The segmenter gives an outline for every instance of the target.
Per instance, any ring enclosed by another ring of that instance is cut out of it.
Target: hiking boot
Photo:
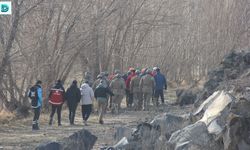
[[[99,120],[100,125],[101,124],[104,124],[103,120]]]
[[[38,123],[36,123],[36,130],[40,130]]]
[[[62,126],[62,124],[60,123],[58,123],[58,126]]]
[[[32,126],[32,130],[39,130],[40,129],[38,125],[39,124],[33,124]]]
[[[88,121],[84,120],[84,125],[87,126],[88,126],[87,122]]]
[[[51,118],[49,121],[49,125],[51,126],[53,121]]]
[[[32,124],[32,130],[36,130],[36,128],[35,124]]]

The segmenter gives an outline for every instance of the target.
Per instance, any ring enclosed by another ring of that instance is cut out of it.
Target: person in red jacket
[[[128,96],[127,102],[125,103],[127,103],[127,107],[132,107],[133,101],[133,95],[131,91],[130,90],[130,83],[132,78],[136,76],[135,70],[136,71],[134,68],[130,68],[129,70],[131,73],[128,77],[125,83],[126,83],[126,89]]]
[[[49,102],[52,106],[52,111],[50,115],[50,118],[49,125],[52,125],[53,119],[53,117],[56,111],[57,111],[58,121],[58,126],[61,126],[61,114],[62,106],[64,102],[65,96],[65,91],[63,86],[61,80],[57,80],[56,85],[52,88],[51,88],[49,96]]]

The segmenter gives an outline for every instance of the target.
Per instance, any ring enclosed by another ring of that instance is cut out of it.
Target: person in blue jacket
[[[34,115],[32,125],[32,130],[39,130],[38,120],[39,120],[40,113],[42,105],[42,89],[41,84],[43,83],[39,80],[38,80],[35,85],[30,88],[28,96],[31,100],[31,107],[32,107],[34,111]]]
[[[163,89],[167,90],[167,82],[165,76],[162,74],[161,73],[159,68],[157,67],[152,68],[156,71],[156,75],[154,77],[156,85],[155,88],[154,95],[156,103],[157,106],[160,103],[158,102],[159,96],[161,97],[161,101],[163,105],[164,103],[164,98]]]

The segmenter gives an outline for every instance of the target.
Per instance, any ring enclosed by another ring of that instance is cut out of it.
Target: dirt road
[[[98,139],[93,149],[98,149],[103,146],[107,145],[111,145],[115,144],[113,138],[115,132],[117,127],[126,126],[130,127],[134,127],[140,122],[145,121],[149,121],[156,115],[165,112],[169,112],[177,114],[183,114],[189,111],[189,108],[185,109],[181,109],[177,106],[165,105],[160,107],[158,111],[134,111],[123,109],[123,112],[118,115],[112,115],[109,111],[106,115],[104,120],[105,124],[101,126],[98,122],[98,118],[97,114],[92,114],[88,122],[88,126],[84,126],[83,123],[80,112],[80,107],[78,107],[74,126],[69,125],[68,116],[68,111],[64,110],[62,114],[63,115],[62,126],[58,127],[56,122],[57,116],[54,117],[54,124],[51,126],[48,125],[48,121],[49,117],[48,114],[41,114],[40,122],[40,126],[41,130],[35,132],[31,130],[32,115],[25,119],[20,120],[6,119],[0,123],[0,149],[9,150],[16,149],[14,150],[29,149],[33,149],[40,143],[45,142],[51,140],[59,140],[64,137],[68,137],[73,133],[83,128],[89,130],[90,132],[98,137]],[[167,100],[171,96],[169,93]]]

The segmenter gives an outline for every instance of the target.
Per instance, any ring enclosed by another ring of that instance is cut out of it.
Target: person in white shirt
[[[82,84],[80,89],[81,93],[81,97],[80,104],[82,107],[82,117],[85,125],[87,125],[87,121],[92,111],[92,106],[94,98],[94,94],[93,89],[89,86],[88,81],[84,81],[86,82]]]

